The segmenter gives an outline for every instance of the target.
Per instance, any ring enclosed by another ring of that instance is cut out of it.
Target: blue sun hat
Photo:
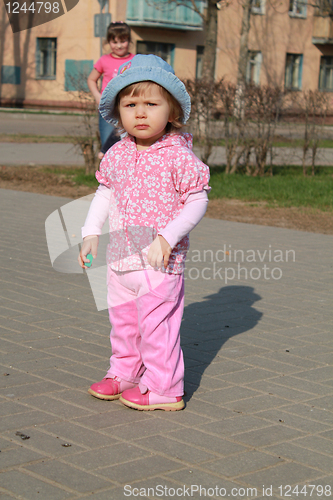
[[[158,84],[166,89],[179,103],[183,111],[183,123],[185,124],[189,117],[191,109],[191,100],[189,95],[186,90],[185,86],[177,76],[175,76],[173,68],[160,57],[153,55],[144,55],[138,54],[130,61],[125,63],[119,68],[117,76],[111,80],[103,91],[99,106],[99,110],[104,120],[110,123],[115,122],[114,113],[115,102],[118,93],[126,87],[134,83],[145,81],[151,81]]]

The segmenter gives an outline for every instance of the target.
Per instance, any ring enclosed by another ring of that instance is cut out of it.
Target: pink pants
[[[110,336],[112,352],[107,378],[117,376],[127,381],[142,384],[155,393],[166,396],[175,397],[183,395],[184,366],[183,355],[180,345],[180,326],[182,318],[184,305],[184,284],[183,275],[173,275],[151,270],[133,271],[122,273],[117,273],[109,269],[108,274],[108,294],[109,316],[112,327]]]

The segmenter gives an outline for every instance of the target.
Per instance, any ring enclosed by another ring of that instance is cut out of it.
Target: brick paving
[[[125,407],[119,402],[100,401],[87,394],[88,385],[104,376],[110,354],[108,311],[97,311],[86,274],[62,274],[52,269],[46,242],[44,225],[47,216],[71,200],[23,192],[0,190],[1,229],[0,376],[0,499],[49,500],[76,499],[177,498],[329,498],[332,485],[333,418],[332,317],[332,236],[208,219],[204,219],[192,234],[186,273],[186,304],[181,332],[186,364],[186,409],[180,412],[138,412]]]

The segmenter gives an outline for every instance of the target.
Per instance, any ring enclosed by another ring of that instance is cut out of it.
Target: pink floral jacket
[[[133,137],[129,136],[114,145],[105,155],[96,176],[97,180],[111,189],[111,200],[109,208],[110,241],[107,252],[107,262],[115,271],[125,271],[145,269],[152,269],[147,260],[149,247],[156,236],[167,224],[179,215],[189,194],[205,190],[209,191],[209,168],[196,157],[192,151],[192,136],[188,134],[166,134],[146,150],[138,151]],[[165,273],[181,274],[184,269],[186,254],[189,247],[189,238],[187,234],[173,249]]]

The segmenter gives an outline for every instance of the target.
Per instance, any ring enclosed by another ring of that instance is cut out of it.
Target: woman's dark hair
[[[116,38],[118,38],[122,41],[127,40],[131,43],[131,30],[129,26],[125,23],[123,22],[112,22],[108,27],[106,37],[106,39],[108,43]]]

